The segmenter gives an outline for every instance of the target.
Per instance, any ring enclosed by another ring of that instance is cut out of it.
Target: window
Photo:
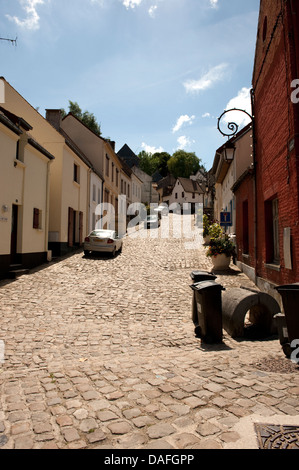
[[[279,205],[278,200],[276,197],[275,199],[269,200],[265,202],[265,234],[266,256],[266,263],[279,264],[280,262],[279,232]]]
[[[278,199],[276,199],[272,201],[272,208],[273,228],[273,260],[275,263],[279,263],[280,259],[279,237],[279,224],[278,203]]]
[[[195,193],[192,193],[192,199],[195,199]]]
[[[111,177],[112,183],[114,180],[114,163],[112,163]]]
[[[175,193],[175,199],[178,199],[178,193]]]
[[[20,158],[20,143],[18,139],[16,146],[16,159],[19,160]]]
[[[119,171],[120,170],[116,169],[116,185],[118,188],[119,175]]]
[[[75,162],[74,165],[74,182],[80,183],[79,182],[79,178],[80,168]]]
[[[182,198],[186,197],[185,196],[185,193],[183,191],[182,193]]]
[[[107,154],[106,157],[106,176],[109,177],[109,158]]]
[[[102,189],[98,188],[98,204],[102,203],[101,202],[101,190]]]
[[[94,183],[93,188],[93,194],[92,199],[95,203],[96,201],[96,186]]]
[[[127,191],[127,195],[129,199],[130,197],[130,185],[128,184]]]
[[[34,208],[33,211],[33,228],[41,230],[42,228],[42,211],[37,208]]]

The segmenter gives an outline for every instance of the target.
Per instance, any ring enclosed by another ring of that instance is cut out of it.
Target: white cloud
[[[252,111],[251,105],[251,101],[250,88],[243,87],[238,93],[238,95],[230,100],[226,106],[226,110],[234,109],[235,108],[239,109],[244,110],[251,115]],[[250,122],[250,118],[246,114],[239,111],[232,111],[223,117],[223,121],[227,123],[231,122],[235,122],[240,126],[246,125]]]
[[[212,115],[208,112],[207,112],[203,114],[202,117],[203,118],[210,118],[211,116]]]
[[[19,26],[29,30],[35,30],[39,29],[39,22],[40,18],[37,12],[37,6],[45,4],[44,0],[19,0],[20,4],[25,11],[27,15],[26,19],[21,19],[16,16],[5,15],[11,20],[15,22]]]
[[[148,153],[153,154],[159,152],[157,153],[162,152],[165,150],[161,147],[157,148],[153,146],[147,145],[146,143],[142,143],[141,147]]]
[[[140,5],[141,4],[143,0],[122,0],[123,5],[128,9],[130,8],[134,9],[135,7]]]
[[[181,136],[177,139],[178,145],[178,149],[184,150],[184,149],[188,147],[193,143],[196,141],[193,141],[189,138],[185,136]]]
[[[218,8],[218,0],[210,0],[210,6],[214,9]]]
[[[185,88],[188,93],[197,93],[205,90],[212,87],[215,83],[224,79],[228,66],[228,65],[224,63],[219,65],[212,68],[198,80],[191,80],[187,81],[183,84]]]
[[[193,122],[195,118],[195,116],[181,115],[178,119],[176,125],[173,127],[172,131],[173,133],[177,132],[181,129],[184,124],[188,124],[192,125]]]
[[[150,16],[150,17],[154,18],[155,16],[156,11],[158,7],[156,6],[158,5],[153,5],[149,8],[148,12]]]

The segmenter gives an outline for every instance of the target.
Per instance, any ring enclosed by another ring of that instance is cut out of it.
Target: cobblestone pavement
[[[45,266],[15,280],[0,282],[0,339],[5,343],[5,361],[0,367],[0,449],[70,448],[139,449],[217,449],[241,446],[257,447],[256,439],[251,442],[243,434],[242,422],[275,422],[280,418],[299,425],[299,384],[298,369],[285,358],[277,338],[260,341],[236,341],[224,333],[223,345],[205,345],[195,336],[191,315],[191,271],[195,269],[211,269],[210,261],[205,257],[204,249],[186,249],[184,239],[125,238],[122,254],[113,259],[101,256],[85,258],[81,251]],[[231,271],[219,276],[218,282],[225,286],[253,286],[247,277],[232,266]],[[275,362],[284,366],[275,370]]]

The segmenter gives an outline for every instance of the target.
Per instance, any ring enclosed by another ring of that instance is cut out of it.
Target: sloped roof
[[[160,189],[168,187],[174,187],[176,181],[175,177],[171,175],[167,175],[167,176],[160,180],[158,183],[157,189]]]
[[[29,124],[22,118],[16,115],[4,108],[0,106],[0,109],[1,115],[6,117],[6,122],[11,121],[9,122],[15,125],[20,131],[20,127],[21,127],[26,131],[32,130],[32,126]]]
[[[14,114],[0,106],[0,122],[6,126],[15,133],[20,136],[23,133],[20,127],[22,127],[26,131],[32,130],[32,126],[31,126],[22,118]],[[56,158],[34,139],[28,134],[28,143],[40,152],[50,160],[54,160]]]
[[[122,160],[126,162],[126,163],[131,169],[133,166],[137,166],[138,167],[140,163],[139,159],[136,155],[130,148],[126,143],[117,153],[117,154]]]
[[[198,182],[187,178],[183,178],[179,177],[178,180],[182,186],[185,192],[190,193],[197,193],[201,194],[205,192],[203,190],[201,187]]]

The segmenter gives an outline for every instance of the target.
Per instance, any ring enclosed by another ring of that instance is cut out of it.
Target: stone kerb
[[[242,288],[232,288],[222,292],[222,307],[223,327],[228,334],[234,338],[241,338],[245,336],[245,318],[248,312],[250,312],[249,319],[250,323],[266,336],[275,334],[277,330],[274,318],[275,315],[280,312],[280,306],[273,297],[265,293],[249,290]]]

